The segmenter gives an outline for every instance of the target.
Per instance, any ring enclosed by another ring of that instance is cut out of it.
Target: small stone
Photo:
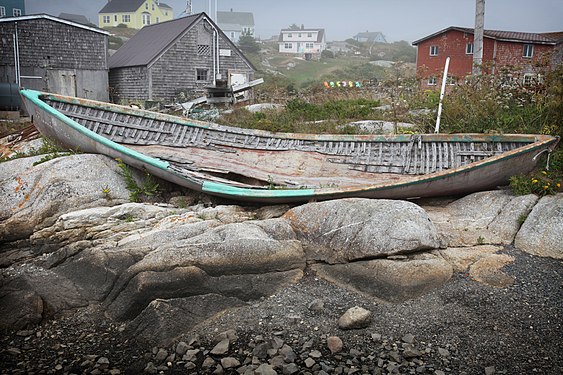
[[[110,362],[108,358],[104,357],[100,357],[96,362],[100,369],[103,370],[107,369],[109,366]]]
[[[159,348],[155,356],[155,359],[156,363],[160,363],[162,362],[168,357],[168,353],[165,349],[161,348]]]
[[[313,358],[317,358],[317,359],[322,357],[322,353],[320,351],[316,350],[312,350],[309,354],[310,357]]]
[[[494,366],[488,366],[490,367],[485,367],[484,372],[485,370],[485,375],[491,375],[495,374],[496,371]]]
[[[17,355],[21,354],[21,350],[17,348],[13,347],[11,347],[7,349],[7,352],[11,355]]]
[[[450,355],[449,351],[446,349],[439,347],[438,346],[438,350],[437,348],[439,354],[443,357],[449,357]]]
[[[370,311],[358,306],[356,306],[349,309],[342,315],[338,321],[338,326],[342,329],[358,329],[365,328],[370,325],[371,319],[371,313]]]
[[[229,349],[230,343],[229,339],[226,339],[222,340],[212,349],[210,353],[214,355],[223,355],[227,353]]]
[[[320,299],[315,299],[308,305],[308,309],[312,311],[322,311],[324,308],[324,301],[323,301]]]
[[[371,336],[372,340],[380,342],[382,338],[382,335],[379,333],[375,333],[371,334]]]
[[[414,342],[414,337],[411,333],[407,334],[402,337],[402,341],[406,343],[411,344]]]
[[[144,370],[145,373],[152,374],[156,374],[158,370],[157,369],[153,362],[149,362],[146,366]]]
[[[277,375],[277,373],[270,364],[262,364],[253,372],[257,375]]]
[[[189,349],[189,345],[183,341],[180,341],[176,346],[176,352],[179,356],[183,356],[187,351]]]
[[[422,353],[418,350],[410,345],[408,345],[404,348],[403,355],[406,358],[411,358],[418,357],[422,356]]]
[[[339,337],[335,336],[331,336],[327,338],[327,345],[332,354],[339,353],[343,348],[343,343],[341,339]]]
[[[310,358],[307,358],[304,362],[305,366],[308,368],[310,368],[316,364],[315,360],[309,357]]]
[[[435,370],[434,375],[445,375],[445,372],[440,370]]]
[[[241,364],[239,360],[233,357],[227,357],[221,359],[221,364],[224,369],[228,369],[240,366]]]
[[[299,367],[294,363],[290,363],[288,364],[283,366],[282,371],[284,375],[292,375],[299,372]]]
[[[16,335],[22,337],[26,337],[30,336],[35,332],[32,330],[21,330],[17,332],[16,331]]]
[[[215,361],[210,357],[206,357],[202,364],[202,368],[210,368],[214,366],[215,365]]]
[[[120,375],[121,373],[122,372],[118,369],[111,369],[110,371],[109,369],[109,374],[112,375]]]

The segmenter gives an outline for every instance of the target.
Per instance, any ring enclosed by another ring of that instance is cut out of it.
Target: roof
[[[150,65],[154,61],[171,46],[186,32],[194,25],[204,18],[215,25],[211,19],[204,13],[200,13],[172,20],[146,26],[141,29],[109,58],[108,65],[109,69],[116,68]],[[238,51],[238,49],[219,29],[227,43],[231,44],[232,48]],[[241,52],[240,55],[253,69],[255,69],[251,62],[247,60]]]
[[[381,36],[384,35],[380,32],[361,32],[355,35],[357,36],[354,37],[365,38],[374,38],[381,35]]]
[[[221,11],[217,11],[217,23],[222,24],[235,24],[253,26],[255,25],[254,20],[253,13],[249,12],[237,12],[229,11],[231,12]]]
[[[533,33],[496,30],[483,30],[484,37],[500,41],[515,42],[541,44],[555,45],[563,42],[563,31],[559,32]],[[474,28],[468,28],[451,26],[447,28],[415,41],[411,43],[415,45],[439,35],[443,34],[449,31],[454,30],[472,34],[474,33]]]
[[[107,3],[98,13],[108,13],[129,12],[133,12],[137,10],[146,0],[112,0],[107,2]]]
[[[198,19],[202,17],[203,13],[145,26],[141,29],[109,58],[108,64],[109,68],[147,65],[153,60],[182,34],[192,26]]]
[[[56,17],[46,14],[38,14],[36,15],[31,15],[16,17],[0,18],[0,23],[5,22],[5,23],[12,22],[18,22],[30,20],[41,19],[47,19],[56,22],[66,24],[70,26],[76,27],[98,33],[106,35],[111,35],[108,31],[92,26],[88,26],[83,24]]]
[[[219,23],[218,26],[224,31],[236,31],[241,32],[242,30],[242,26],[239,24],[235,24]]]
[[[285,32],[287,33],[291,32],[298,33],[313,32],[317,32],[317,38],[316,42],[320,43],[323,39],[325,33],[325,29],[317,29],[319,28],[311,29],[304,28],[302,29],[282,29],[279,36],[279,41],[284,41],[283,37],[283,33]]]
[[[93,23],[89,21],[87,17],[83,15],[66,13],[60,13],[58,17],[59,18],[78,23],[86,25],[93,25]]]

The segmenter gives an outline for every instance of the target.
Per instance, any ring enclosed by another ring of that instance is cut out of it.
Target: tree
[[[247,33],[244,33],[240,36],[239,41],[239,47],[243,52],[248,53],[257,53],[260,51],[260,47],[253,36]]]

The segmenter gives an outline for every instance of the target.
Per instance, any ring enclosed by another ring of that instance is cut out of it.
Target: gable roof
[[[36,15],[31,15],[16,17],[0,18],[0,23],[4,22],[8,23],[9,22],[18,22],[30,20],[41,19],[47,19],[56,22],[79,28],[84,29],[109,36],[111,34],[107,31],[94,26],[90,26],[60,18],[55,17],[47,14],[38,14]]]
[[[230,12],[222,11],[217,11],[217,23],[228,24],[250,25],[253,26],[255,25],[254,20],[253,13],[249,12],[238,12],[228,11]]]
[[[86,25],[91,25],[96,26],[85,17],[87,16],[76,14],[64,13],[60,13],[58,17],[59,18],[78,23]]]
[[[500,41],[529,43],[555,45],[563,42],[563,32],[532,33],[524,32],[507,31],[497,30],[483,30],[484,37]],[[451,26],[447,28],[415,41],[411,44],[416,45],[422,42],[452,30],[455,30],[471,34],[475,33],[473,28],[468,28]]]
[[[317,38],[316,42],[320,43],[323,39],[325,31],[326,30],[321,28],[319,29],[305,28],[303,29],[282,29],[279,36],[279,42],[284,41],[283,36],[284,33],[291,33],[289,32],[296,33],[317,32]]]
[[[234,50],[239,51],[240,56],[245,60],[252,69],[256,69],[253,65],[228,38],[213,22],[205,13],[200,13],[172,20],[146,26],[141,29],[109,58],[108,65],[109,69],[117,68],[149,65],[159,56],[163,53],[188,31],[191,27],[205,18],[217,28],[227,43],[229,43]]]
[[[107,2],[107,3],[98,13],[108,13],[129,12],[133,12],[137,10],[143,4],[145,0],[112,0]]]

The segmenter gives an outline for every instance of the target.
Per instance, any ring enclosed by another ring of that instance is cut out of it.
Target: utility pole
[[[484,22],[485,4],[485,0],[476,0],[475,24],[474,33],[473,64],[472,71],[473,75],[480,75],[483,58],[483,44]]]
[[[187,0],[187,3],[185,13],[187,15],[191,15],[193,14],[192,1],[193,0]]]

